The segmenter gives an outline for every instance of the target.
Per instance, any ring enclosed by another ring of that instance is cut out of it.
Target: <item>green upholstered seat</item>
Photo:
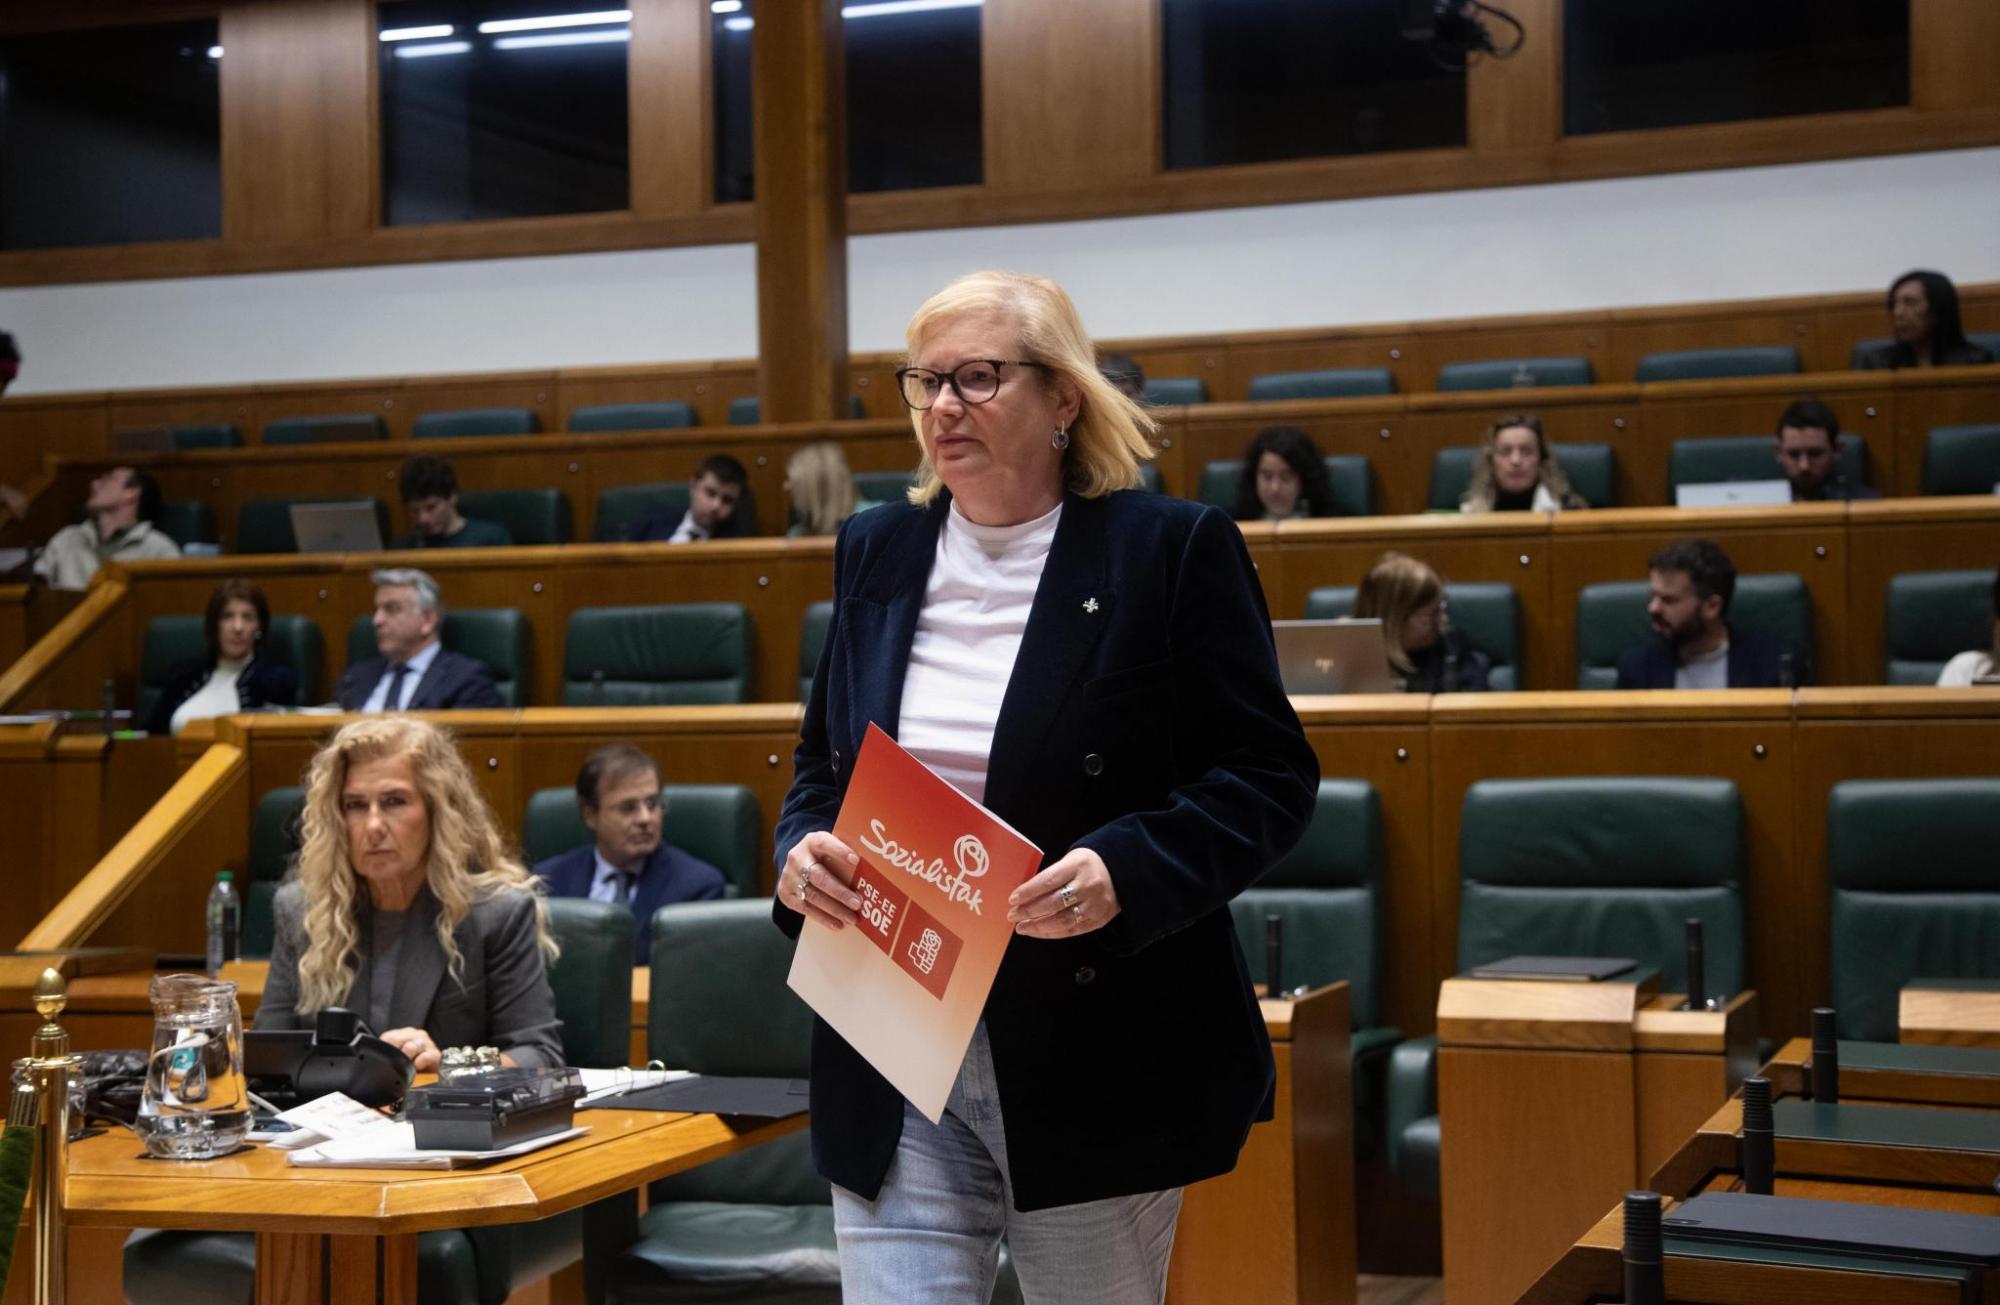
[[[799,671],[799,702],[809,701],[812,681],[832,621],[833,605],[830,599],[809,604],[803,616],[801,627]]]
[[[690,502],[690,486],[687,480],[611,487],[599,492],[593,538],[601,542],[615,542],[625,539],[631,528],[650,513],[663,512],[678,520],[688,509]],[[742,524],[742,536],[756,535],[756,504],[753,492],[746,485],[736,505],[735,516]]]
[[[533,409],[520,407],[502,407],[432,412],[419,415],[413,423],[412,437],[417,439],[462,437],[505,436],[537,433],[540,429],[540,419]]]
[[[857,497],[883,504],[905,503],[907,492],[915,482],[915,471],[873,471],[852,473]]]
[[[199,500],[170,500],[162,502],[152,525],[184,549],[191,543],[216,544],[218,540],[214,515],[208,504]]]
[[[1921,491],[1926,495],[1992,495],[2000,485],[2000,424],[1933,427],[1926,436]]]
[[[568,496],[556,487],[461,492],[458,506],[465,517],[493,521],[505,526],[516,545],[558,545],[570,543],[573,538],[572,512]]]
[[[1680,485],[1783,479],[1783,472],[1775,458],[1775,439],[1767,434],[1677,439],[1670,448],[1668,496],[1670,500]],[[1840,475],[1849,486],[1867,486],[1867,449],[1862,437],[1845,433],[1837,441]]]
[[[1549,448],[1571,483],[1572,489],[1592,507],[1616,506],[1615,477],[1615,454],[1611,445],[1602,443],[1550,443]],[[1454,446],[1441,449],[1434,455],[1426,506],[1433,510],[1456,510],[1469,485],[1479,452],[1478,446]]]
[[[302,787],[288,786],[269,790],[260,796],[253,811],[243,910],[241,952],[247,958],[268,958],[274,939],[273,903],[278,887],[282,884],[298,851],[305,793]]]
[[[1709,379],[1799,373],[1802,369],[1800,355],[1795,346],[1758,346],[1657,352],[1644,355],[1638,362],[1635,379],[1641,382],[1652,382]]]
[[[291,445],[336,442],[386,440],[388,435],[386,424],[380,415],[363,413],[303,416],[274,419],[266,424],[263,431],[262,442],[267,445]]]
[[[1446,582],[1445,594],[1450,620],[1491,663],[1489,687],[1496,691],[1514,690],[1518,685],[1520,658],[1520,612],[1518,595],[1511,584],[1492,582]],[[1303,616],[1307,619],[1335,619],[1351,615],[1356,597],[1355,586],[1326,586],[1309,592]]]
[[[170,427],[170,438],[175,451],[217,448],[236,448],[244,445],[239,427],[229,423],[214,423]]]
[[[1396,390],[1393,374],[1388,368],[1358,368],[1354,369],[1325,369],[1267,374],[1253,377],[1248,385],[1247,398],[1252,401],[1378,396],[1393,394]]]
[[[562,1024],[563,1055],[566,1065],[597,1068],[623,1066],[629,1062],[632,1019],[632,958],[636,925],[630,911],[620,904],[577,898],[549,898],[550,929],[562,952],[548,972]]]
[[[1577,599],[1576,644],[1579,689],[1610,689],[1616,686],[1618,657],[1626,647],[1652,637],[1646,610],[1648,594],[1646,581],[1622,581],[1585,585]],[[1739,576],[1727,619],[1733,625],[1762,632],[1780,640],[1792,656],[1796,684],[1810,684],[1815,655],[1811,596],[1802,578],[1791,572]]]
[[[664,812],[662,836],[667,843],[720,869],[725,877],[729,896],[758,896],[760,812],[754,793],[746,786],[735,784],[669,784],[661,789]],[[574,787],[553,787],[536,791],[529,799],[522,828],[523,856],[532,865],[593,840],[579,812]]]
[[[150,717],[175,665],[204,655],[203,617],[192,613],[157,617],[148,622],[144,636],[135,717],[142,723]],[[290,701],[270,704],[276,706],[301,706],[315,701],[323,655],[321,636],[317,624],[299,615],[280,615],[272,618],[271,627],[263,642],[262,653],[277,663],[291,667],[297,678],[299,688]]]
[[[234,551],[245,554],[294,553],[299,550],[289,509],[295,504],[303,504],[358,501],[358,495],[319,495],[273,498],[256,498],[245,500],[239,510]],[[385,542],[392,538],[388,505],[377,497],[374,502],[378,527]]]
[[[526,706],[532,682],[532,620],[517,608],[447,610],[440,631],[440,643],[447,650],[480,660],[488,669],[505,707]],[[362,615],[351,621],[347,643],[347,656],[349,665],[378,655],[371,615]]]
[[[570,706],[680,705],[740,703],[748,700],[752,636],[749,616],[742,605],[733,603],[692,603],[671,605],[583,608],[572,611],[566,633],[563,702]]]
[[[1994,873],[1994,848],[2000,845],[2000,774],[1980,778],[1847,781],[1834,786],[1828,796],[1826,847],[1830,896],[1832,995],[1842,1038],[1873,1041],[1897,1040],[1899,992],[1913,978],[2000,980],[2000,879]]]
[[[1138,488],[1142,491],[1156,494],[1164,492],[1163,479],[1157,465],[1149,461],[1140,464],[1139,471],[1140,484]]]
[[[728,424],[734,426],[759,424],[761,420],[761,407],[759,399],[753,395],[731,400],[728,409]],[[865,419],[866,411],[862,401],[858,395],[849,395],[847,416],[851,419]]]
[[[648,402],[590,405],[577,408],[570,414],[566,429],[573,433],[588,433],[687,428],[698,424],[698,416],[691,404],[679,401]]]
[[[1143,385],[1142,402],[1156,406],[1183,406],[1208,403],[1210,397],[1205,379],[1198,377],[1162,377],[1147,379]]]
[[[272,660],[293,669],[298,687],[293,702],[272,705],[303,706],[321,702],[320,692],[324,655],[324,643],[321,628],[315,620],[300,614],[274,614],[264,641],[264,651]]]
[[[1590,360],[1582,355],[1482,360],[1448,364],[1440,368],[1436,389],[1442,392],[1517,388],[1591,385],[1595,380]]]
[[[1323,458],[1333,496],[1334,516],[1365,516],[1373,513],[1371,468],[1367,458],[1357,455],[1328,455]],[[1209,462],[1203,469],[1198,499],[1232,514],[1235,510],[1243,463],[1239,460]]]
[[[1885,625],[1886,655],[1885,682],[1894,685],[1934,685],[1948,660],[1962,651],[1992,648],[1994,617],[1993,590],[1996,576],[1992,570],[1908,572],[1892,577],[1888,588]]]

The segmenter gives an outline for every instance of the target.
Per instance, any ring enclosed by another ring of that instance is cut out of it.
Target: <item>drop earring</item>
[[[1051,438],[1051,446],[1057,450],[1066,450],[1070,444],[1070,437],[1065,427],[1058,425]]]

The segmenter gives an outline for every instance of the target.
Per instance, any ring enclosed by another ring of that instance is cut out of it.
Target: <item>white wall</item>
[[[1826,163],[1095,221],[871,236],[850,241],[850,345],[859,351],[900,347],[902,323],[927,294],[959,272],[992,265],[1039,271],[1065,284],[1097,336],[1145,336],[1580,309],[1881,288],[1908,267],[1937,267],[1962,282],[2000,281],[2000,148]],[[0,291],[0,326],[18,335],[26,363],[10,394],[748,357],[756,352],[753,250],[731,246]]]

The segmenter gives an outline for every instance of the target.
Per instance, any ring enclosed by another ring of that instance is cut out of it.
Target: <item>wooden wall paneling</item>
[[[1035,193],[1096,188],[1115,181],[1149,177],[1160,170],[1159,116],[1158,7],[1154,0],[1098,0],[1090,4],[1049,4],[1041,0],[992,0],[983,9],[981,32],[985,188],[990,191]]]
[[[9,399],[0,402],[0,480],[18,485],[33,478],[41,468],[44,455],[89,456],[109,452],[109,424],[103,394],[74,395]]]
[[[1575,604],[1582,587],[1599,582],[1647,579],[1647,560],[1654,551],[1680,539],[1707,538],[1728,552],[1739,576],[1771,572],[1793,572],[1803,577],[1812,601],[1819,682],[1836,682],[1848,672],[1849,647],[1854,634],[1847,622],[1845,503],[1791,505],[1772,513],[1731,509],[1631,509],[1559,515],[1554,522],[1551,553],[1554,609],[1546,626],[1551,688],[1575,687]]]
[[[1620,506],[1657,501],[1657,493],[1643,497],[1644,486],[1633,478],[1633,467],[1644,458],[1629,456],[1627,451],[1642,448],[1637,387],[1629,385],[1548,388],[1412,395],[1395,445],[1394,489],[1389,506],[1403,512],[1429,511],[1429,485],[1437,453],[1449,447],[1478,447],[1493,422],[1502,416],[1537,415],[1550,441],[1606,443],[1614,447],[1615,472],[1614,489]],[[1378,469],[1386,483],[1392,477],[1386,469]]]
[[[262,445],[264,426],[278,418],[330,416],[351,414],[380,415],[386,424],[391,438],[408,438],[410,419],[407,404],[401,402],[406,382],[392,378],[308,386],[266,386],[253,391],[253,428],[244,429],[246,444]]]
[[[390,424],[391,438],[410,438],[416,418],[427,413],[486,408],[517,407],[534,410],[542,432],[559,430],[560,413],[556,403],[556,374],[551,371],[495,378],[475,376],[414,378],[405,382],[392,407],[384,414]]]
[[[1221,401],[1224,397],[1220,389],[1227,379],[1223,366],[1223,350],[1211,344],[1180,348],[1145,348],[1134,350],[1123,350],[1114,345],[1105,345],[1100,348],[1108,352],[1127,352],[1136,359],[1148,380],[1178,378],[1201,379],[1207,384],[1210,401]]]
[[[244,504],[254,499],[333,495],[351,495],[379,498],[388,505],[391,537],[405,526],[396,477],[408,446],[383,443],[355,443],[284,451],[283,455],[237,461],[227,486],[228,500],[216,506],[217,525],[225,550],[236,549],[238,517]]]
[[[1198,490],[1198,472],[1190,477],[1186,452],[1186,434],[1190,426],[1189,415],[1194,409],[1181,406],[1153,408],[1150,414],[1157,425],[1149,439],[1153,449],[1151,464],[1160,476],[1163,492],[1186,498],[1194,498]]]
[[[1419,1036],[1434,1028],[1437,987],[1448,972],[1438,967],[1430,944],[1436,910],[1430,878],[1433,849],[1429,807],[1433,751],[1428,724],[1429,699],[1396,695],[1299,698],[1295,702],[1326,779],[1361,779],[1374,786],[1381,804],[1385,879],[1378,940],[1384,960],[1379,977],[1378,1022],[1394,1025],[1408,1036]]]
[[[2000,775],[2000,690],[1966,689],[1941,693],[1933,690],[1877,688],[1857,691],[1823,690],[1802,695],[1797,709],[1794,837],[1799,877],[1806,890],[1799,892],[1791,927],[1805,1001],[1813,1005],[1831,1002],[1830,918],[1826,872],[1826,812],[1832,786],[1849,779],[1912,779]],[[1768,1033],[1801,1033],[1802,1027],[1761,1030]]]
[[[1336,338],[1307,338],[1289,342],[1243,343],[1225,349],[1222,387],[1211,381],[1212,402],[1238,402],[1247,399],[1249,383],[1260,375],[1324,369],[1386,368],[1391,371],[1399,394],[1426,389],[1435,379],[1420,376],[1411,355],[1414,349],[1414,330],[1407,326],[1344,328]]]
[[[1910,6],[1911,36],[1911,94],[1913,108],[1937,111],[2000,107],[2000,88],[1991,72],[2000,62],[2000,11],[1981,0],[1913,0]]]
[[[1885,304],[1887,295],[1885,291],[1870,302],[1846,304],[1829,303],[1817,310],[1815,335],[1818,345],[1818,357],[1805,362],[1809,371],[1841,371],[1849,366],[1855,346],[1864,340],[1885,339],[1891,335],[1891,324]],[[1972,307],[1971,303],[1962,296],[1961,301],[1962,312]]]
[[[109,396],[109,428],[112,432],[158,426],[234,424],[248,442],[257,434],[253,422],[252,392],[248,387],[241,389],[218,388],[204,392],[170,391],[113,394]]]
[[[562,370],[557,375],[557,401],[561,422],[558,429],[567,430],[570,415],[579,407],[618,403],[680,401],[694,406],[700,427],[727,427],[728,404],[736,398],[754,396],[757,391],[755,364],[738,359],[710,362]]]
[[[708,5],[701,0],[636,0],[632,5],[631,38],[628,48],[630,203],[633,214],[650,217],[695,215],[710,207],[713,199],[712,94]]]
[[[1792,788],[1795,765],[1788,692],[1772,690],[1700,694],[1627,693],[1577,696],[1455,695],[1433,700],[1432,810],[1436,956],[1447,974],[1456,969],[1460,815],[1466,788],[1479,779],[1599,775],[1683,775],[1727,778],[1739,786],[1745,817],[1747,972],[1762,1001],[1763,1032],[1784,1037],[1804,1031],[1811,1002],[1796,962],[1803,902],[1794,874]],[[1491,727],[1505,717],[1505,731]]]
[[[11,943],[25,934],[47,909],[43,904],[56,881],[55,862],[61,822],[55,796],[57,773],[54,757],[61,726],[51,719],[28,725],[0,725],[0,818],[8,832],[12,891],[0,898],[0,934]]]
[[[1559,0],[1515,0],[1508,11],[1528,32],[1517,54],[1505,60],[1486,58],[1471,61],[1466,71],[1468,145],[1479,154],[1522,153],[1549,159],[1562,134],[1562,15]],[[1505,26],[1496,23],[1496,38]]]
[[[579,510],[586,506],[578,501],[588,482],[581,460],[568,447],[551,447],[541,437],[518,437],[427,440],[406,445],[408,454],[434,454],[448,460],[453,466],[461,494],[468,491],[555,488],[570,501],[573,540],[587,538],[586,519]],[[388,485],[392,514],[399,531],[407,528],[407,517],[401,510],[399,483]]]
[[[1713,382],[1662,382],[1643,386],[1641,393],[1645,438],[1641,444],[1647,464],[1639,474],[1651,477],[1657,501],[1668,503],[1667,484],[1673,440],[1714,436],[1774,434],[1779,416],[1794,398],[1817,396],[1834,408],[1844,432],[1861,436],[1867,444],[1870,484],[1885,489],[1894,483],[1893,470],[1901,462],[1900,441],[1893,418],[1895,391],[1889,379],[1880,373],[1810,373],[1786,377],[1747,378],[1719,388]]]
[[[375,62],[377,55],[372,6],[344,0],[233,0],[223,6],[220,29],[228,60],[221,91],[224,242],[245,245],[292,246],[335,238],[366,236],[379,214]]]
[[[900,355],[892,360],[851,354],[847,375],[851,395],[861,400],[866,417],[881,419],[905,419],[909,411],[899,396],[895,375],[901,364]],[[840,416],[847,416],[843,407]]]
[[[1928,431],[1940,425],[2000,423],[2000,365],[1986,367],[1907,371],[1895,373],[1895,404],[1897,461],[1893,483],[1884,487],[1888,492],[1905,495],[1921,494]]]
[[[1473,326],[1456,326],[1432,330],[1420,327],[1411,348],[1405,352],[1411,363],[1412,382],[1408,388],[1412,394],[1436,389],[1441,368],[1449,364],[1493,359],[1564,356],[1583,356],[1590,361],[1597,384],[1614,383],[1608,373],[1609,318],[1502,330]]]
[[[1804,305],[1794,311],[1753,309],[1730,313],[1692,311],[1683,319],[1652,313],[1639,318],[1614,311],[1610,333],[1609,372],[1602,380],[1634,380],[1639,361],[1649,353],[1681,350],[1790,345],[1799,349],[1803,367],[1810,367],[1816,357],[1816,314]]]
[[[1982,497],[1876,501],[1854,504],[1849,515],[1847,645],[1847,684],[1879,684],[1886,676],[1887,590],[1892,578],[1905,572],[1988,568],[2000,564],[2000,499]]]

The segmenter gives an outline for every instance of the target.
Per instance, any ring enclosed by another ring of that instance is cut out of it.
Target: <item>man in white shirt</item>
[[[379,656],[354,663],[342,674],[335,697],[344,710],[367,712],[497,708],[505,706],[486,666],[475,659],[443,649],[439,639],[444,613],[437,584],[427,573],[409,567],[375,571],[371,577],[376,586],[373,622]]]
[[[36,560],[34,570],[56,589],[84,590],[103,562],[172,559],[181,555],[177,544],[151,524],[160,510],[160,491],[153,479],[126,465],[112,468],[91,482],[84,519],[57,532]]]
[[[633,542],[666,542],[678,544],[713,539],[743,537],[749,533],[745,522],[738,517],[738,507],[747,489],[747,472],[741,462],[726,454],[715,454],[702,461],[690,483],[690,504],[678,519],[668,511],[653,512],[636,523],[626,536]]]
[[[1996,618],[1992,647],[1986,650],[1972,649],[1956,654],[1945,665],[1937,681],[1938,687],[1970,687],[1976,684],[1993,682],[2000,677],[2000,571],[1996,571],[1993,599]]]

